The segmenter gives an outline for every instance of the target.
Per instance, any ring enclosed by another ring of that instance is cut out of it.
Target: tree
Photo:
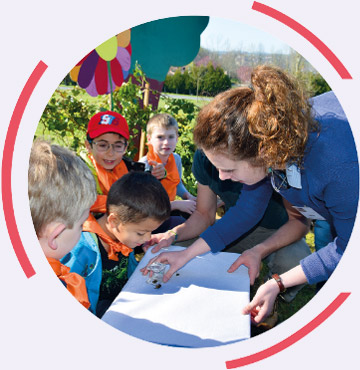
[[[189,67],[189,75],[193,82],[195,87],[196,93],[197,98],[199,95],[201,84],[202,81],[206,72],[206,68],[203,66],[197,66],[192,62]]]
[[[311,76],[309,77],[312,95],[314,96],[322,94],[331,90],[330,86],[328,84],[324,78],[318,73],[311,73]]]
[[[183,74],[184,82],[185,87],[184,87],[187,94],[192,95],[192,93],[196,91],[196,88],[193,80],[190,75],[188,70],[186,69]]]
[[[224,70],[220,67],[215,68],[210,62],[207,66],[202,85],[202,89],[201,91],[203,95],[215,96],[219,93],[228,89],[231,87],[231,81],[230,77],[225,74]]]
[[[173,85],[176,91],[176,93],[183,93],[185,89],[185,82],[182,74],[180,69],[177,69],[172,77]]]

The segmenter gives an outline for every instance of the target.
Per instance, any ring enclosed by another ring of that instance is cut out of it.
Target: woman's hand
[[[186,253],[186,250],[170,252],[164,252],[155,257],[151,259],[145,267],[140,270],[145,276],[149,271],[151,277],[152,273],[148,268],[152,263],[156,262],[170,265],[169,270],[164,274],[163,278],[163,282],[167,282],[177,270],[184,266],[191,258]]]
[[[250,284],[253,285],[255,281],[255,280],[259,275],[261,264],[261,258],[262,260],[260,253],[257,253],[254,248],[253,248],[246,250],[242,253],[240,257],[236,259],[236,261],[232,264],[228,270],[229,274],[233,272],[242,265],[244,265],[248,268],[248,272],[250,280]]]
[[[279,293],[279,287],[274,279],[270,279],[264,284],[259,287],[256,294],[251,302],[247,306],[243,308],[242,313],[245,314],[251,314],[251,320],[254,324],[258,324],[266,318],[272,311],[276,298]]]

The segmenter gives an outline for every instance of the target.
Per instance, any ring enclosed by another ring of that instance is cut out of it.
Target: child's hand
[[[188,200],[192,200],[196,201],[198,199],[190,193],[188,192],[189,193],[185,193],[183,199]]]
[[[151,174],[159,180],[163,179],[164,178],[166,173],[164,165],[161,163],[155,162],[157,161],[150,160],[149,163],[152,167],[151,172]]]
[[[143,245],[143,250],[146,251],[152,246],[156,244],[157,244],[150,252],[155,253],[159,251],[160,249],[168,247],[174,242],[175,237],[174,235],[167,232],[164,233],[161,233],[155,234],[151,236],[150,240]]]
[[[217,197],[217,208],[221,207],[225,205],[224,201],[219,197]]]
[[[196,209],[196,201],[192,200],[176,200],[171,202],[172,210],[176,210],[176,209],[186,213],[192,214]]]

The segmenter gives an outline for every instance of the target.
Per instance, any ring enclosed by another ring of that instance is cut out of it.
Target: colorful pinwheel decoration
[[[117,88],[121,86],[128,76],[131,65],[131,46],[130,41],[131,31],[127,30],[111,38],[96,48],[83,58],[70,72],[70,76],[73,81],[77,82],[80,87],[86,90],[88,94],[94,97],[105,94],[111,94],[111,105],[113,105],[112,100],[112,92]]]

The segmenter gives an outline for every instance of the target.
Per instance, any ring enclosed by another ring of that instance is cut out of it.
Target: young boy
[[[84,279],[76,273],[69,273],[70,269],[60,263],[60,259],[73,249],[80,237],[83,223],[88,217],[90,207],[96,199],[96,188],[94,178],[84,162],[68,149],[51,144],[37,139],[33,144],[30,156],[28,175],[28,192],[32,219],[37,236],[44,253],[57,276],[67,288],[85,307],[89,308],[90,304]]]
[[[85,144],[88,153],[80,153],[81,157],[85,160],[92,172],[96,180],[98,196],[95,204],[91,208],[92,212],[106,213],[106,197],[112,184],[130,170],[135,169],[136,163],[124,157],[126,151],[128,146],[129,134],[129,130],[127,122],[123,116],[116,112],[108,111],[96,113],[90,120],[87,129],[87,137]]]
[[[145,163],[145,170],[151,170],[151,173],[160,180],[168,194],[171,202],[171,211],[177,210],[191,215],[195,210],[196,206],[196,198],[187,191],[183,184],[181,179],[182,173],[182,168],[181,157],[174,152],[178,139],[178,125],[176,120],[170,114],[156,114],[147,122],[147,132],[148,154],[139,160]],[[153,165],[157,166],[162,163],[166,171],[164,176],[159,176],[154,170]],[[177,194],[183,200],[174,200]]]
[[[142,249],[141,246],[150,239],[151,233],[170,216],[170,206],[169,197],[159,181],[149,173],[141,172],[130,172],[114,183],[110,189],[107,199],[107,213],[97,219],[91,215],[84,225],[82,236],[79,243],[69,255],[65,257],[63,262],[70,266],[72,271],[77,271],[85,277],[87,284],[88,290],[94,291],[98,289],[99,298],[96,311],[96,316],[101,317],[119,293],[133,271],[134,267],[129,264],[133,262],[128,257],[133,250]],[[79,260],[87,249],[100,251],[102,272],[101,284],[94,281],[90,282],[83,272],[91,261]]]

